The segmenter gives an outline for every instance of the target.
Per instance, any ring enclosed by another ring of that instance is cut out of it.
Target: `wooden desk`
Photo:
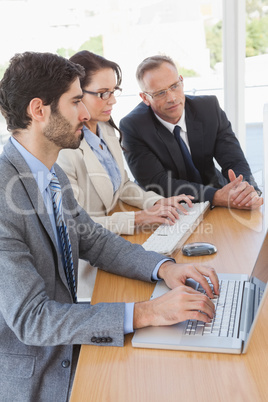
[[[214,401],[268,401],[268,338],[265,332],[268,328],[268,303],[266,303],[261,313],[263,320],[257,325],[247,354],[241,355],[143,349],[131,348],[132,333],[125,337],[125,346],[121,348],[114,347],[82,346],[71,398],[72,402],[106,401],[113,402]],[[176,254],[176,262],[200,262],[214,266],[218,272],[233,272],[250,273],[264,237],[263,219],[260,211],[251,212],[245,211],[230,211],[226,209],[216,208],[207,214],[203,222],[187,241],[206,241],[214,243],[218,249],[218,253],[211,256],[190,258],[182,256],[181,251]],[[137,301],[148,299],[153,291],[153,285],[112,275],[99,270],[92,302]],[[148,235],[140,234],[136,236],[128,236],[129,241],[142,243]]]

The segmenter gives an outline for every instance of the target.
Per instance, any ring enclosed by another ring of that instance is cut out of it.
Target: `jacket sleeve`
[[[135,230],[135,215],[134,211],[119,211],[121,212],[116,212],[111,215],[105,216],[91,216],[94,222],[98,223],[104,227],[105,228],[114,233],[121,235],[133,235]]]
[[[0,189],[1,210],[0,223],[0,244],[1,254],[0,267],[1,271],[0,292],[0,320],[2,329],[7,324],[21,342],[27,345],[44,346],[75,344],[95,344],[92,340],[94,336],[103,336],[111,338],[110,346],[123,346],[124,340],[124,303],[100,303],[95,305],[79,304],[71,304],[69,293],[59,276],[59,270],[57,252],[34,209],[30,215],[30,202],[21,206],[21,210],[28,213],[18,213],[12,209],[5,189]],[[80,214],[75,218],[76,224],[72,226],[72,247],[76,248],[77,242],[81,258],[88,260],[94,265],[113,273],[143,280],[151,281],[151,275],[157,263],[162,260],[163,256],[153,253],[146,252],[141,246],[133,245],[121,238],[109,232],[93,222],[82,209]],[[21,191],[16,193],[17,207],[19,209],[21,200],[28,200],[24,190],[20,188]],[[76,269],[78,261],[74,261]],[[76,206],[73,199],[72,204]]]
[[[130,180],[125,170],[125,177],[124,184],[120,192],[120,198],[123,202],[141,209],[147,209],[151,207],[159,200],[163,198],[162,196],[152,191],[145,191],[138,185]]]
[[[215,158],[218,163],[221,167],[222,173],[225,178],[229,181],[228,176],[228,170],[232,168],[237,176],[241,174],[243,175],[243,179],[253,186],[259,193],[260,191],[256,182],[255,181],[248,163],[242,150],[238,140],[234,133],[230,122],[227,117],[225,113],[220,107],[218,101],[216,97],[212,97],[214,101],[215,114],[217,115],[218,123],[219,124],[218,129],[215,147]]]
[[[67,176],[71,184],[74,195],[76,200],[80,203],[80,188],[78,180],[78,176],[76,167],[77,159],[76,159],[78,154],[73,150],[69,149],[65,149],[60,152],[58,156],[57,163],[63,170]],[[76,154],[73,153],[75,152]]]

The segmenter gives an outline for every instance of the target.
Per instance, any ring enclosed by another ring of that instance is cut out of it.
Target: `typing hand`
[[[210,322],[214,315],[215,311],[215,307],[212,301],[205,295],[187,286],[180,286],[153,300],[147,302],[135,303],[134,308],[134,314],[133,325],[134,329],[150,326],[155,326],[170,325],[190,319],[202,321],[207,323]]]
[[[188,214],[188,212],[183,206],[180,202],[183,201],[190,207],[192,207],[192,199],[195,198],[191,196],[187,196],[183,194],[183,195],[176,196],[168,198],[163,198],[157,201],[151,208],[141,211],[135,212],[135,225],[152,224],[156,223],[159,224],[166,224],[170,225],[174,224],[179,217],[177,210],[181,210],[184,214]]]
[[[183,201],[190,207],[192,207],[192,201],[194,198],[193,196],[189,195],[182,194],[182,195],[170,197],[168,198],[164,198],[157,201],[156,204],[164,205],[168,205],[172,206],[181,211],[185,214],[189,213],[188,212],[183,206],[184,205],[180,203]]]
[[[160,266],[158,273],[159,278],[162,278],[170,289],[176,288],[178,286],[185,285],[187,279],[191,278],[202,285],[206,293],[210,298],[214,297],[212,290],[205,277],[209,277],[211,282],[213,286],[214,293],[219,296],[219,284],[218,277],[215,270],[211,267],[202,265],[184,264],[177,264],[171,261],[167,261]]]
[[[179,220],[179,215],[177,211],[173,206],[169,205],[165,205],[157,204],[157,202],[154,206],[148,209],[140,211],[135,212],[135,225],[140,226],[140,225],[157,223],[158,224],[166,224],[171,225],[175,223],[178,218]]]

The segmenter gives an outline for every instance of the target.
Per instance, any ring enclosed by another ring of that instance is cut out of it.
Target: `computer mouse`
[[[212,244],[204,242],[193,242],[195,243],[190,243],[183,246],[182,251],[182,253],[186,256],[199,256],[213,254],[217,252],[217,248]]]

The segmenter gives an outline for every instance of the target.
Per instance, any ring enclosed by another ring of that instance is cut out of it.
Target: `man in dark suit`
[[[148,190],[153,190],[167,197],[184,193],[195,196],[195,201],[209,200],[212,206],[226,206],[242,209],[256,209],[264,202],[238,141],[224,112],[220,107],[216,96],[185,96],[183,89],[183,77],[179,75],[173,60],[165,56],[154,56],[146,59],[137,67],[137,79],[142,90],[140,94],[143,101],[137,107],[121,120],[120,125],[123,135],[123,145],[125,157],[134,176],[140,185]],[[214,158],[221,167],[222,173],[217,170],[214,163]]]

